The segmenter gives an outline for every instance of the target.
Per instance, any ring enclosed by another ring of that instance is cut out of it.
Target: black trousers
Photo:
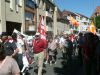
[[[17,62],[20,69],[21,71],[23,67],[22,55],[23,54],[17,54],[15,57],[15,59]]]
[[[49,55],[49,61],[52,61],[54,59],[55,62],[57,60],[57,56],[55,55]]]

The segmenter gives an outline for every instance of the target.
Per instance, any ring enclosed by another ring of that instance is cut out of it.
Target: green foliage
[[[100,29],[100,16],[96,16],[98,17],[95,17],[95,20],[96,28]]]

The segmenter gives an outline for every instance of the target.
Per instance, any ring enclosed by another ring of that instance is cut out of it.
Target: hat
[[[40,35],[39,31],[38,33],[37,31],[35,35]]]

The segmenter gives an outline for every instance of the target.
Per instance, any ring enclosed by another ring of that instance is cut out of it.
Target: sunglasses
[[[34,36],[37,37],[39,37],[39,35]]]

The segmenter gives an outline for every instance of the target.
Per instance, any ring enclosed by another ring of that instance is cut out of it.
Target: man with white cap
[[[34,58],[37,63],[38,69],[38,75],[42,75],[42,71],[44,58],[45,54],[43,53],[45,53],[46,45],[44,41],[44,40],[41,39],[40,34],[41,33],[36,32],[35,37],[35,38],[32,42],[33,50],[34,54]]]

